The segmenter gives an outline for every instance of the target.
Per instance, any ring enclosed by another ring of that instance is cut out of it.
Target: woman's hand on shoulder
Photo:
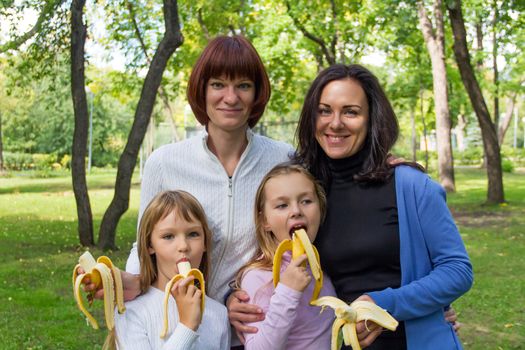
[[[258,305],[248,304],[250,297],[244,290],[237,290],[231,293],[226,302],[229,320],[232,326],[233,326],[240,341],[244,344],[245,342],[243,334],[248,333],[257,333],[258,328],[245,325],[245,323],[251,323],[264,320],[264,314],[262,309]]]
[[[370,346],[381,333],[382,333],[383,329],[382,327],[371,321],[361,321],[356,324],[356,330],[359,341],[360,346],[363,348]],[[357,298],[356,301],[366,301],[371,302],[375,304],[374,300],[369,296],[365,294]]]
[[[175,299],[179,315],[180,323],[196,332],[200,324],[201,316],[201,302],[202,292],[193,284],[194,278],[192,275],[176,282],[171,289],[171,293]]]
[[[299,257],[295,259],[293,259],[282,274],[280,279],[283,284],[290,288],[300,292],[304,291],[312,279],[312,277],[305,266],[301,265],[306,262],[307,258],[305,254],[304,254]]]

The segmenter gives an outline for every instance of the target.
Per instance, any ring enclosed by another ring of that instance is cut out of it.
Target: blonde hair
[[[211,232],[207,223],[206,216],[204,210],[196,198],[187,192],[179,190],[162,192],[155,196],[144,211],[139,227],[138,242],[138,252],[140,263],[140,284],[141,294],[145,293],[153,282],[157,279],[158,273],[155,254],[149,254],[148,248],[151,246],[151,235],[156,224],[172,212],[176,211],[177,215],[187,221],[191,221],[195,220],[200,223],[204,232],[205,240],[204,244],[205,248],[199,268],[203,274],[206,281],[210,272]],[[102,348],[104,350],[117,350],[118,338],[116,334],[115,327],[108,334]]]
[[[172,212],[176,211],[177,215],[187,221],[191,221],[195,220],[201,224],[205,237],[205,250],[199,268],[203,274],[206,281],[210,272],[211,236],[211,231],[208,226],[204,210],[196,198],[187,192],[179,190],[162,192],[155,196],[143,213],[139,228],[137,247],[140,263],[140,282],[141,292],[145,293],[149,287],[158,277],[158,272],[155,255],[149,253],[148,249],[151,245],[151,235],[156,224]]]
[[[265,218],[264,207],[266,200],[264,190],[267,183],[270,179],[283,175],[287,175],[296,173],[301,174],[311,181],[314,186],[315,193],[319,201],[319,205],[321,214],[321,221],[323,221],[326,213],[326,197],[324,189],[311,173],[302,166],[296,163],[290,162],[286,162],[277,165],[268,172],[262,180],[256,193],[254,210],[254,214],[256,233],[258,248],[254,256],[238,271],[235,281],[236,288],[240,288],[241,282],[244,275],[249,269],[262,269],[271,270],[273,265],[273,259],[275,251],[280,243],[272,232],[264,230]]]

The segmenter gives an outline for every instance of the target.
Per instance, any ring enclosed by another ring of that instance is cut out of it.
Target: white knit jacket
[[[222,302],[228,290],[228,284],[234,277],[236,273],[255,253],[256,243],[253,211],[256,191],[264,175],[277,164],[289,160],[294,149],[287,143],[272,140],[254,133],[247,129],[248,146],[243,153],[231,179],[218,159],[208,148],[206,142],[208,136],[206,132],[180,142],[163,146],[154,151],[146,162],[141,188],[139,219],[152,198],[161,191],[178,189],[187,191],[196,197],[202,205],[206,213],[212,234],[211,274],[206,282],[207,294],[211,297]],[[139,274],[139,262],[135,242],[127,262],[126,271]]]

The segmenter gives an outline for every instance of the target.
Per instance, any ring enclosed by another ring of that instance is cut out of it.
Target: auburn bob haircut
[[[254,102],[248,122],[250,128],[254,127],[262,116],[267,103],[270,97],[271,91],[269,79],[267,73],[260,57],[251,43],[242,36],[237,35],[233,36],[219,36],[210,41],[198,59],[191,73],[187,89],[187,97],[192,110],[200,124],[205,126],[209,123],[209,118],[206,112],[206,88],[210,78],[218,78],[225,75],[228,79],[243,78],[247,78],[253,81],[255,86],[255,95]]]

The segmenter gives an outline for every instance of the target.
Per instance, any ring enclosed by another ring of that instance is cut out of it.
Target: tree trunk
[[[466,118],[464,114],[460,113],[457,117],[457,122],[456,133],[458,149],[460,151],[464,151],[466,148],[465,134],[466,124]]]
[[[436,134],[438,161],[438,170],[440,182],[444,189],[448,192],[455,192],[455,185],[452,150],[451,139],[451,122],[449,112],[447,78],[445,60],[444,37],[444,28],[442,6],[442,0],[435,0],[434,7],[434,14],[436,22],[436,30],[434,31],[432,24],[426,12],[424,5],[420,0],[418,3],[418,12],[421,29],[431,59],[432,67],[434,99],[435,101],[436,126]]]
[[[92,213],[91,210],[89,196],[87,187],[85,163],[89,122],[88,111],[85,88],[84,55],[84,49],[86,37],[86,26],[83,21],[83,12],[85,4],[85,0],[73,0],[71,6],[71,85],[75,122],[72,149],[72,183],[77,207],[78,225],[78,231],[80,244],[84,246],[94,246]]]
[[[494,125],[497,126],[499,125],[499,79],[499,72],[497,62],[498,43],[497,36],[497,24],[499,15],[498,8],[496,1],[493,1],[493,5],[494,15],[492,25],[493,29],[492,36],[493,46],[492,50],[493,66],[493,79],[495,88],[494,95]]]
[[[472,68],[467,44],[465,27],[462,13],[460,0],[451,0],[447,5],[453,33],[454,37],[454,43],[453,48],[464,86],[469,96],[473,108],[476,114],[481,130],[486,159],[488,183],[487,198],[488,203],[504,203],[504,192],[502,175],[501,158],[496,129],[491,120],[490,115],[479,85]]]
[[[0,110],[0,175],[5,172],[3,153],[3,144],[2,127],[2,115]]]
[[[119,160],[114,197],[105,213],[101,224],[98,245],[103,250],[116,249],[115,240],[116,228],[121,217],[129,207],[129,199],[132,175],[136,163],[139,150],[145,135],[155,102],[156,95],[160,85],[162,76],[168,61],[172,54],[183,42],[178,16],[177,0],[164,0],[163,7],[165,26],[165,33],[152,60],[142,88],[141,96],[137,105],[133,124],[124,150]]]
[[[423,127],[424,144],[425,158],[425,169],[429,170],[428,169],[428,164],[429,158],[428,151],[428,147],[427,130],[425,116],[423,102],[424,104],[424,93],[423,86],[420,86],[420,101],[421,101],[420,105],[420,109]]]
[[[483,61],[482,57],[483,49],[483,38],[482,23],[482,19],[480,15],[478,15],[477,21],[475,27],[476,25],[476,38],[477,46],[476,48],[479,53],[479,57],[476,63],[477,68],[480,72],[483,68]]]
[[[501,147],[503,143],[506,132],[507,131],[511,121],[514,108],[515,102],[517,96],[517,92],[513,92],[512,96],[508,97],[506,107],[506,112],[504,118],[501,122],[498,128],[498,142],[500,146]]]
[[[416,163],[417,157],[417,152],[416,131],[415,114],[416,106],[416,102],[412,103],[412,106],[410,114],[411,124],[411,139],[412,157],[412,161]]]
[[[334,33],[331,43],[327,43],[320,37],[315,35],[311,32],[307,30],[303,23],[292,13],[291,5],[290,1],[284,1],[287,8],[287,12],[294,24],[304,36],[318,45],[320,50],[321,50],[323,59],[325,59],[328,65],[332,65],[336,63],[336,59],[337,53],[335,49],[337,46],[337,33]],[[331,0],[332,8],[332,17],[335,18],[336,16],[336,12],[335,3]]]

